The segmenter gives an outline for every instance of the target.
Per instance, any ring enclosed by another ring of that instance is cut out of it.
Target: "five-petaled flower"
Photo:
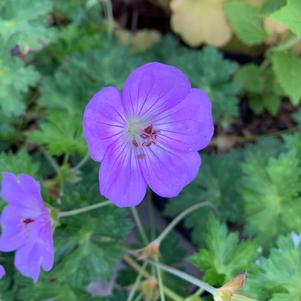
[[[180,70],[174,67],[158,63],[148,63],[138,68],[130,74],[121,93],[116,87],[107,87],[99,91],[90,101],[86,107],[83,119],[84,133],[92,159],[102,163],[99,171],[100,192],[118,206],[123,207],[137,205],[142,201],[146,192],[147,185],[160,196],[167,197],[176,197],[182,189],[196,177],[201,163],[198,151],[206,147],[210,141],[214,131],[211,109],[211,104],[207,96],[202,90],[192,88],[188,79]]]
[[[44,204],[41,196],[39,183],[29,176],[24,174],[16,176],[8,171],[3,174],[1,197],[9,204],[3,210],[1,217],[2,233],[0,239],[0,250],[5,252],[16,251],[15,258],[15,266],[24,276],[31,277],[36,283],[39,277],[41,266],[46,272],[52,268],[54,260],[54,255],[52,231],[52,222],[48,210]]]

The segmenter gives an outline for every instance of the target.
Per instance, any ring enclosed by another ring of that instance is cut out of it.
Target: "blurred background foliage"
[[[161,261],[180,267],[183,262],[193,263],[199,270],[202,277],[212,285],[220,286],[242,272],[248,271],[246,290],[258,300],[285,301],[301,301],[301,110],[301,0],[295,0],[100,0],[0,0],[0,172],[28,173],[43,182],[43,197],[51,206],[64,210],[77,208],[100,201],[97,184],[97,165],[87,161],[87,148],[82,136],[81,121],[83,108],[93,94],[104,86],[113,85],[121,88],[128,74],[139,65],[154,60],[177,66],[187,74],[193,86],[204,89],[212,99],[215,124],[215,136],[211,144],[203,154],[203,165],[197,178],[173,200],[155,200],[155,206],[168,220],[195,203],[209,201],[214,205],[215,210],[204,208],[188,216],[176,230],[194,246],[195,255],[185,254],[174,237],[166,239],[161,249]],[[126,300],[137,274],[122,259],[127,248],[144,246],[139,239],[134,244],[123,241],[133,227],[128,210],[109,207],[86,215],[67,219],[58,225],[55,232],[56,266],[48,275],[44,273],[36,286],[12,269],[12,254],[0,254],[0,262],[6,267],[7,276],[0,281],[0,299],[20,301]],[[200,292],[195,293],[190,286],[164,273],[164,283],[176,292],[178,298],[169,296],[168,300],[198,301],[211,300],[209,296]],[[145,280],[138,289],[142,300],[159,300],[158,289]]]

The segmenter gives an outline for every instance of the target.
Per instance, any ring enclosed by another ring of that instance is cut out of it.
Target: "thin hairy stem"
[[[155,220],[154,211],[154,207],[152,201],[152,193],[150,189],[147,190],[146,200],[145,200],[147,203],[149,216],[150,234],[151,239],[152,241],[155,237],[156,233]]]
[[[145,261],[155,266],[158,266],[160,269],[165,271],[182,279],[190,283],[195,285],[200,288],[206,291],[212,295],[215,296],[217,291],[217,289],[202,281],[186,273],[168,266],[163,264],[147,260]]]
[[[92,205],[81,208],[68,211],[63,211],[58,213],[58,217],[60,218],[65,217],[77,215],[82,213],[97,209],[103,207],[113,204],[109,201],[104,201],[106,202],[102,202]]]
[[[135,222],[137,226],[139,232],[144,244],[147,245],[148,243],[148,239],[142,223],[138,213],[136,207],[131,207],[132,214]]]
[[[127,301],[131,301],[133,300],[138,287],[140,283],[143,276],[143,272],[145,271],[147,265],[146,261],[141,268],[138,273],[138,275],[132,287],[129,295],[127,299]]]
[[[143,296],[143,295],[142,291],[136,298],[134,301],[138,301],[142,300]]]
[[[164,287],[163,284],[161,272],[160,268],[157,266],[156,265],[157,277],[159,285],[160,300],[163,301],[165,301],[164,289],[162,288]]]
[[[61,172],[60,173],[60,168],[59,166],[53,157],[42,147],[41,146],[41,151],[45,157],[56,173],[56,174],[60,176]]]
[[[196,210],[197,210],[204,207],[210,207],[214,208],[212,204],[209,202],[203,202],[194,205],[188,208],[181,213],[175,218],[170,222],[170,223],[161,233],[155,240],[155,242],[159,245],[160,245],[166,236],[175,228],[178,223],[188,215]]]
[[[176,301],[185,301],[185,299],[175,293],[175,292],[164,285],[163,286],[163,290],[166,296],[170,298],[171,300]],[[124,261],[134,270],[139,273],[139,272],[142,268],[136,261],[129,256],[127,255],[126,254],[123,258]],[[145,270],[143,270],[142,273],[145,278],[152,278],[152,275]]]
[[[273,51],[277,52],[287,50],[293,47],[299,43],[301,42],[301,38],[296,36],[292,36],[292,37],[283,43],[279,45],[272,48],[271,47],[271,51]]]
[[[88,152],[76,166],[72,168],[72,171],[76,171],[80,169],[81,167],[85,165],[85,163],[89,160],[90,156]]]

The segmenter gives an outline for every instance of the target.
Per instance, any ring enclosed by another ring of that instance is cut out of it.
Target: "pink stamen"
[[[152,124],[149,125],[149,126],[144,129],[144,130],[139,133],[141,134],[139,134],[142,139],[146,139],[147,140],[142,143],[142,146],[147,146],[147,147],[151,145],[156,143],[156,138],[160,131],[154,129]]]

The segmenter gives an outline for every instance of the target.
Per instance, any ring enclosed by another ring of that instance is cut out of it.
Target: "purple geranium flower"
[[[214,131],[211,110],[211,104],[206,94],[201,89],[192,89],[188,79],[180,70],[174,67],[158,63],[149,63],[140,67],[130,74],[121,93],[116,87],[107,87],[99,91],[90,101],[85,109],[83,121],[84,133],[92,159],[102,163],[99,175],[101,193],[119,207],[138,205],[142,201],[146,191],[147,185],[160,196],[167,197],[176,197],[182,189],[196,177],[201,163],[200,157],[197,151],[206,147],[210,141]]]
[[[30,176],[23,174],[17,176],[6,171],[3,175],[1,196],[8,204],[3,210],[1,218],[2,232],[0,239],[0,250],[5,252],[16,251],[15,260],[15,266],[24,276],[31,277],[37,283],[41,266],[45,271],[49,271],[53,267],[54,256],[52,232],[52,222],[49,213],[42,200],[40,190],[40,185]]]
[[[5,275],[5,270],[3,266],[1,264],[0,267],[0,279],[4,277]]]

